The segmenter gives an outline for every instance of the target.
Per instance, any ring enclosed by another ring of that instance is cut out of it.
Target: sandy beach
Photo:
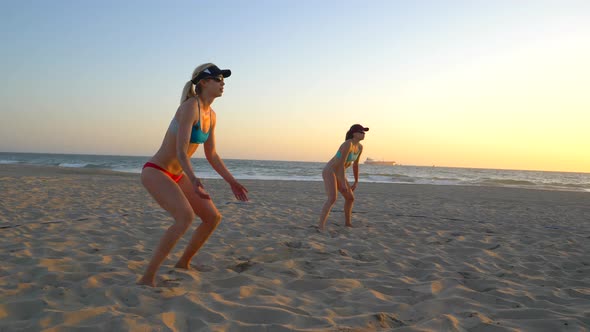
[[[225,219],[192,263],[193,271],[172,268],[191,234],[187,232],[160,270],[157,288],[136,285],[161,235],[171,223],[171,217],[154,202],[140,184],[138,175],[105,171],[0,164],[0,331],[583,331],[590,330],[590,193],[479,187],[380,184],[361,183],[357,189],[352,230],[343,226],[342,198],[334,208],[328,222],[328,232],[319,234],[315,226],[324,198],[322,182],[274,181],[241,181],[250,191],[251,203],[237,203],[227,184],[220,180],[205,180],[205,185]]]

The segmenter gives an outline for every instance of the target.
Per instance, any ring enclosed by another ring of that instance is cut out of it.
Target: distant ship
[[[378,165],[391,166],[396,165],[396,163],[395,161],[391,161],[377,160],[371,158],[367,158],[364,163],[366,165]]]

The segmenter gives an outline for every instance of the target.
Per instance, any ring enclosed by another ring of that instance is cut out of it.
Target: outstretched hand
[[[247,193],[248,191],[244,186],[237,182],[232,182],[234,183],[230,183],[231,189],[237,199],[241,201],[248,201]]]
[[[196,194],[201,198],[210,200],[211,198],[209,194],[205,190],[203,185],[199,179],[196,179],[193,183],[193,187]]]

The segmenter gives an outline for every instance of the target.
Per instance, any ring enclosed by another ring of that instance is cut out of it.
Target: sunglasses
[[[217,82],[222,82],[224,81],[224,77],[220,75],[220,76],[207,77],[204,79],[209,79],[213,80]]]

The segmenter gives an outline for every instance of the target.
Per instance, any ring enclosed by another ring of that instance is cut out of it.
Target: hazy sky
[[[0,151],[135,155],[151,155],[156,151],[179,102],[181,90],[196,66],[207,61],[232,70],[232,76],[226,80],[225,94],[212,105],[218,114],[217,145],[223,158],[326,161],[336,152],[351,124],[358,123],[371,128],[364,142],[364,157],[393,160],[401,164],[574,171],[590,172],[590,1],[520,1],[345,1],[341,0],[195,1],[19,1],[0,2],[0,34],[2,41],[0,56]]]

